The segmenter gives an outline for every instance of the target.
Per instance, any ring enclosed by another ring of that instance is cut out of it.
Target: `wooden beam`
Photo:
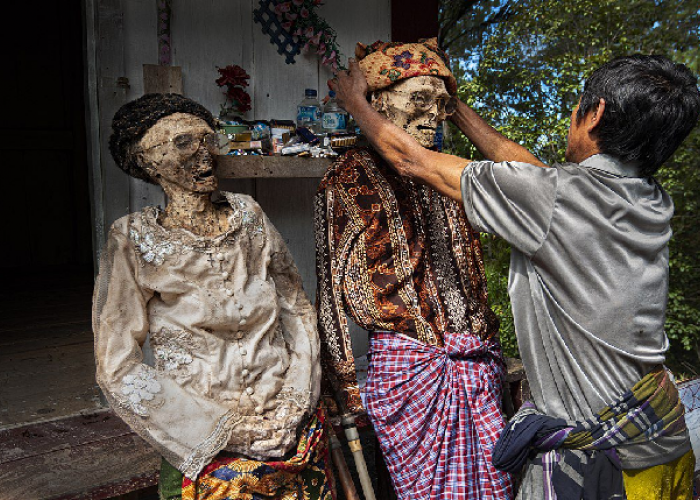
[[[438,19],[439,0],[391,0],[391,37],[392,41],[404,42],[414,42],[422,38],[437,37],[439,29]]]
[[[312,158],[292,156],[228,156],[217,156],[216,174],[220,179],[243,178],[321,178],[332,163],[332,158]]]
[[[58,499],[105,499],[156,484],[161,458],[154,449],[139,437],[118,417],[110,410],[105,409],[52,421],[27,425],[0,431],[0,483],[2,487],[1,498],[31,498],[39,500]]]
[[[149,64],[143,64],[144,94],[153,93],[170,93],[183,94],[182,77],[182,68],[178,66],[169,66]]]

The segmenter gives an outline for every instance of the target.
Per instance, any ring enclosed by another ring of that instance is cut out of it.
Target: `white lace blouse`
[[[305,294],[300,277],[282,238],[253,199],[242,194],[225,194],[234,211],[228,232],[214,238],[199,237],[185,230],[166,230],[157,222],[158,209],[152,207],[119,219],[113,226],[102,254],[93,302],[93,322],[98,382],[116,413],[185,475],[193,479],[221,449],[263,460],[281,457],[296,444],[296,431],[315,408],[320,391],[319,347],[315,313]],[[144,362],[142,348],[148,338],[154,357],[153,367]]]

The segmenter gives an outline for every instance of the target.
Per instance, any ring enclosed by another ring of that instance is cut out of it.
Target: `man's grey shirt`
[[[656,366],[664,362],[668,340],[663,328],[668,294],[668,246],[673,205],[669,196],[654,179],[637,177],[635,168],[606,155],[595,155],[578,164],[564,164],[549,168],[514,162],[495,163],[487,161],[469,163],[462,173],[462,194],[468,219],[477,230],[498,235],[507,241],[512,247],[509,286],[518,343],[535,404],[543,413],[573,421],[586,419],[614,401]],[[672,460],[689,450],[689,440],[682,437],[618,449],[625,468],[647,467]]]

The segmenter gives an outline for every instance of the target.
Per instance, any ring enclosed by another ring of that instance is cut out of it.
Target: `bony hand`
[[[351,109],[354,103],[366,100],[366,95],[368,91],[368,85],[364,73],[355,59],[351,58],[348,61],[348,69],[343,71],[339,71],[334,78],[328,81],[328,85],[330,89],[336,92],[336,100],[340,106],[352,114]]]

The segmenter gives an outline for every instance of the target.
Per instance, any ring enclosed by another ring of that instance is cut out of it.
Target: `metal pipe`
[[[345,432],[349,447],[352,453],[364,495],[366,500],[376,500],[375,494],[372,485],[365,459],[363,453],[359,434],[354,417],[350,414],[344,414],[341,419],[341,423]]]

